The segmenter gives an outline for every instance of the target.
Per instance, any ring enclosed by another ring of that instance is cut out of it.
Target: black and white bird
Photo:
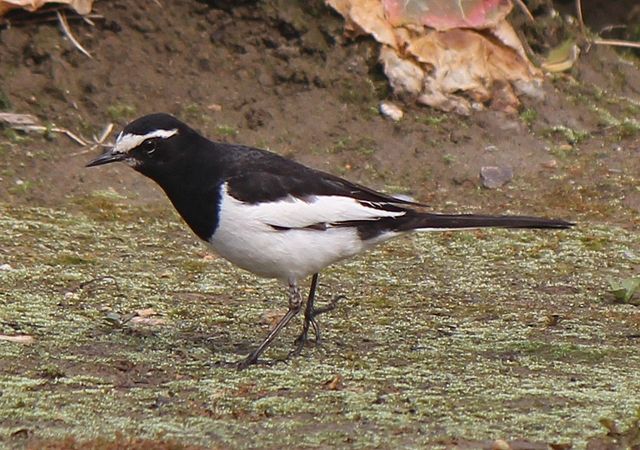
[[[301,309],[303,304],[298,282],[312,275],[311,287],[306,303],[303,328],[294,353],[299,353],[306,341],[310,326],[319,334],[315,316],[327,310],[313,307],[318,273],[327,266],[360,253],[392,238],[414,231],[433,231],[487,227],[564,229],[573,225],[567,221],[521,216],[504,216],[436,214],[424,211],[425,205],[387,195],[321,171],[313,169],[265,150],[240,145],[212,142],[171,115],[159,113],[142,117],[128,124],[118,136],[114,146],[86,166],[95,166],[121,161],[153,180],[161,187],[184,220],[198,237],[206,242],[220,255],[234,264],[255,274],[284,281],[289,287],[289,308],[286,314],[256,349],[238,365],[242,368],[254,363],[280,332]]]

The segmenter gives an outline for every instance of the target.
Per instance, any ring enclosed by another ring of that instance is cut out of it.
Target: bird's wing
[[[242,209],[253,219],[277,229],[307,228],[312,229],[323,229],[348,222],[373,221],[385,218],[399,217],[407,213],[407,209],[404,205],[413,203],[385,195],[324,173],[314,171],[304,172],[297,175],[286,175],[255,171],[229,178],[224,185],[226,200],[237,207]]]

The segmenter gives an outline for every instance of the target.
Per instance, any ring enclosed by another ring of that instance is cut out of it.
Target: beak
[[[122,153],[115,153],[112,148],[107,151],[97,158],[89,162],[85,167],[90,167],[102,165],[110,163],[124,160],[126,158],[126,154]]]

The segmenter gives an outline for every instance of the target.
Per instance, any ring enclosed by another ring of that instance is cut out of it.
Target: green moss
[[[0,341],[0,437],[4,446],[21,446],[18,429],[34,430],[33,439],[111,439],[118,434],[187,445],[253,447],[259,435],[262,447],[324,447],[340,445],[362,448],[435,448],[448,436],[469,439],[522,438],[537,442],[572,442],[578,448],[600,430],[599,417],[625,422],[638,409],[639,364],[636,341],[625,337],[636,332],[632,317],[638,307],[606,301],[609,278],[621,279],[640,263],[638,234],[618,227],[585,224],[573,231],[498,231],[450,233],[403,238],[322,273],[318,301],[322,304],[336,294],[346,294],[336,310],[319,318],[325,345],[307,347],[299,357],[238,372],[228,364],[238,360],[269,331],[261,318],[266,309],[286,308],[286,289],[277,282],[253,277],[219,258],[205,259],[175,215],[160,216],[164,207],[126,205],[121,197],[110,191],[74,203],[81,212],[0,205],[0,262],[11,267],[0,272],[0,335],[25,334],[35,337],[31,345]],[[122,318],[149,307],[162,322],[147,326],[131,320],[114,327],[104,320],[109,313]],[[285,358],[301,325],[297,320],[265,355],[268,360]],[[100,198],[110,210],[108,221],[91,205]],[[339,375],[343,382],[333,391],[329,382]]]
[[[12,106],[10,101],[8,97],[4,91],[0,87],[0,111],[5,111],[10,110]]]
[[[92,258],[75,254],[61,254],[50,260],[49,264],[56,266],[63,265],[61,266],[72,265],[78,265],[89,264],[93,262]]]
[[[520,119],[524,122],[526,126],[531,127],[532,127],[538,117],[538,114],[536,110],[532,108],[526,108],[520,112]]]
[[[622,121],[621,121],[618,127],[618,135],[620,139],[632,138],[640,134],[640,122],[630,118],[626,118]]]
[[[543,135],[549,136],[556,135],[561,135],[565,139],[567,143],[574,145],[578,144],[584,140],[589,137],[589,132],[585,131],[578,130],[561,125],[557,125],[543,131]]]
[[[439,125],[446,121],[447,117],[445,114],[435,114],[431,115],[423,115],[419,117],[418,116],[418,121],[427,125],[430,126],[434,127]]]
[[[221,136],[226,137],[234,137],[238,134],[238,130],[235,128],[231,126],[227,125],[218,125],[216,128],[216,133]]]
[[[136,112],[135,106],[119,103],[107,107],[107,113],[110,119],[115,122],[121,122],[126,121],[131,119]]]
[[[3,136],[10,142],[16,144],[24,143],[29,141],[30,139],[29,137],[11,128],[4,128],[3,131]]]

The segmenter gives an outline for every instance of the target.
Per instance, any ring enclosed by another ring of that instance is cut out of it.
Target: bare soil
[[[291,446],[421,447],[491,448],[497,438],[512,440],[513,448],[546,448],[547,443],[585,442],[596,434],[598,415],[625,421],[637,403],[623,396],[640,385],[631,368],[640,331],[638,306],[613,304],[606,280],[639,276],[640,250],[640,61],[635,54],[592,45],[569,72],[547,77],[543,102],[526,100],[518,117],[485,110],[467,118],[448,115],[393,98],[377,61],[377,44],[369,38],[345,39],[342,20],[320,1],[224,1],[164,0],[156,2],[113,1],[94,4],[99,17],[92,25],[68,13],[72,32],[94,58],[81,54],[62,33],[51,10],[36,14],[12,13],[0,23],[0,110],[27,113],[90,139],[112,121],[118,129],[135,117],[159,110],[175,114],[211,138],[267,148],[310,165],[388,192],[408,194],[440,211],[539,214],[577,221],[576,234],[523,238],[482,233],[407,242],[375,253],[370,260],[330,272],[326,287],[345,291],[352,300],[334,321],[327,316],[329,356],[316,349],[292,364],[257,368],[241,376],[210,361],[238,359],[266,329],[254,327],[264,310],[283,306],[266,298],[282,296],[279,287],[239,272],[207,254],[184,229],[158,188],[126,167],[83,168],[101,150],[88,151],[61,134],[29,135],[0,128],[0,204],[5,228],[0,259],[20,273],[1,272],[0,334],[25,333],[39,337],[31,347],[0,342],[0,419],[0,445],[37,448],[141,448],[260,447],[247,433],[266,433],[265,446],[273,448],[288,434]],[[104,326],[104,316],[110,312],[127,313],[143,307],[158,309],[169,325],[146,328]],[[499,189],[482,188],[480,167],[494,165],[512,168],[514,180]],[[531,28],[532,48],[543,51],[567,31]],[[394,99],[406,111],[403,120],[394,124],[377,113],[380,100]],[[39,391],[61,410],[60,415],[23,412],[36,403]],[[611,19],[639,21],[629,0]],[[353,322],[371,324],[376,333],[364,339]],[[613,438],[601,432],[591,448],[607,448]],[[339,373],[345,387],[332,391],[325,386]],[[602,16],[586,14],[594,27],[604,26]],[[496,395],[511,388],[517,393],[502,402]],[[408,318],[427,311],[427,319],[417,324]],[[590,386],[572,396],[572,384]],[[428,303],[418,307],[408,300],[417,297]],[[434,370],[423,373],[426,357]],[[607,397],[607,377],[615,394]],[[527,424],[528,410],[539,413]],[[516,391],[530,381],[529,392]],[[295,381],[293,369],[306,378]],[[563,420],[572,424],[563,435]]]

